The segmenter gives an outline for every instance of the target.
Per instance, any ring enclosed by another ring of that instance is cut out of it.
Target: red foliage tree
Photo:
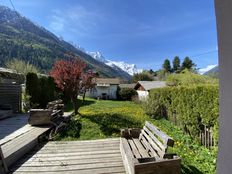
[[[83,87],[82,79],[85,75],[84,71],[86,67],[86,64],[82,61],[79,59],[75,58],[68,61],[60,60],[56,62],[51,72],[51,76],[54,78],[58,88],[59,88],[66,93],[65,94],[69,95],[73,104],[74,110],[77,115],[79,106],[78,108],[77,98]]]
[[[83,103],[85,99],[85,95],[87,91],[88,90],[92,89],[95,85],[94,80],[93,82],[93,78],[95,78],[95,74],[90,70],[88,72],[82,75],[82,84],[81,82],[82,86],[83,99]]]

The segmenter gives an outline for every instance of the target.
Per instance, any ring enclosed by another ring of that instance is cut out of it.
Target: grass
[[[207,173],[211,174],[215,173],[216,167],[216,159],[217,149],[209,150],[199,145],[196,141],[192,140],[189,136],[184,134],[181,129],[175,126],[168,121],[163,119],[159,120],[154,120],[147,116],[144,112],[141,106],[132,102],[126,101],[119,101],[99,100],[87,99],[85,103],[81,106],[79,110],[80,114],[74,117],[70,123],[66,130],[56,136],[54,140],[89,140],[116,137],[120,137],[120,129],[125,128],[132,127],[136,127],[141,128],[146,120],[151,121],[155,125],[172,137],[176,142],[174,146],[170,151],[177,153],[182,159],[182,173],[191,174],[200,174]],[[72,108],[70,104],[65,108],[69,112]]]

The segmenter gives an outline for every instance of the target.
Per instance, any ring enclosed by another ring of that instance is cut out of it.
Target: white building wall
[[[143,91],[137,90],[139,100],[146,100],[148,97],[149,96],[149,92],[147,91]]]
[[[104,93],[110,98],[108,99],[117,99],[117,89],[118,85],[112,85],[108,86],[95,86],[95,88],[90,91],[86,93],[86,96],[94,98],[98,98],[99,97],[101,98]]]

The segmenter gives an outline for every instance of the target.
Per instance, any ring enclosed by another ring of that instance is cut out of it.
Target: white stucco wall
[[[86,96],[90,97],[95,98],[101,97],[103,93],[106,93],[110,100],[111,99],[117,99],[117,94],[116,96],[117,90],[118,85],[111,85],[109,86],[95,86],[95,88],[91,90],[92,91],[86,93]]]
[[[148,97],[149,93],[150,92],[146,91],[137,90],[139,100],[146,100]]]
[[[231,151],[232,143],[232,75],[231,77],[232,71],[232,19],[232,0],[215,0],[216,15],[217,21],[218,40],[219,62],[219,68],[220,98],[219,107],[220,111],[219,116],[219,150],[217,162],[217,174],[228,174],[232,173],[232,155]]]

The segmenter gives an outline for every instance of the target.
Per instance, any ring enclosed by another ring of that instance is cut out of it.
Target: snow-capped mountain
[[[96,52],[87,52],[87,54],[88,54],[94,58],[95,59],[106,64],[107,65],[113,68],[119,68],[131,75],[135,74],[136,73],[142,72],[142,69],[138,69],[135,64],[129,64],[122,61],[120,61],[118,62],[107,59],[99,52],[98,51]]]

